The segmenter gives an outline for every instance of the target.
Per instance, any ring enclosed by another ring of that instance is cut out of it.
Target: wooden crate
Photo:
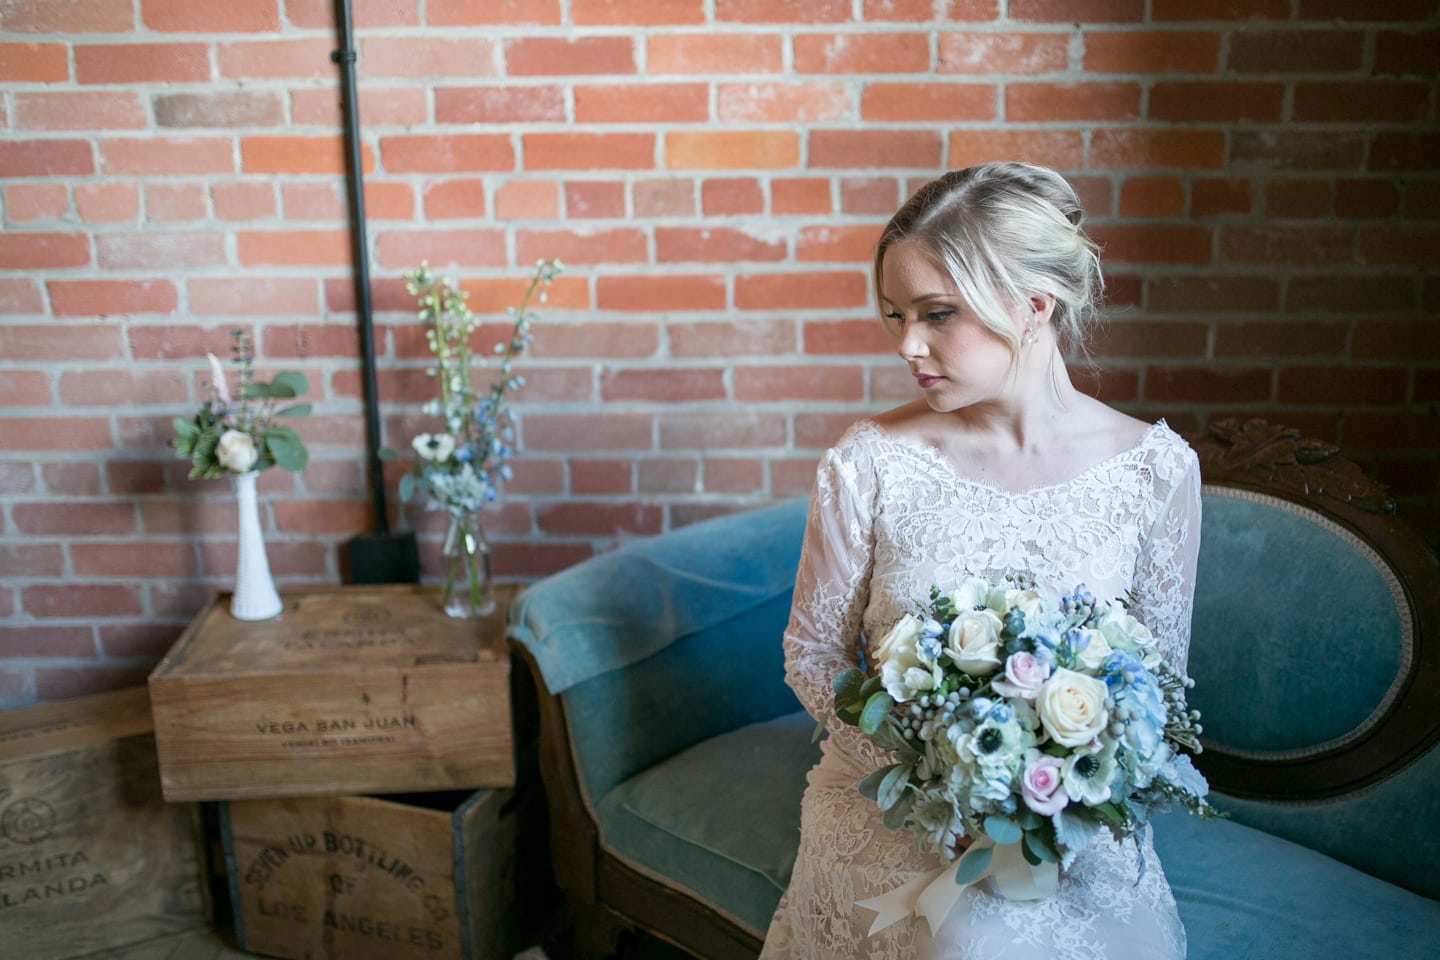
[[[245,622],[230,617],[223,594],[197,617],[149,678],[164,795],[170,800],[209,800],[404,792],[512,786],[514,771],[509,692],[510,660],[503,634],[503,613],[514,588],[497,589],[497,611],[487,619],[455,620],[442,614],[437,588],[404,585],[332,588],[284,593],[284,612],[273,621]]]
[[[161,795],[147,690],[138,688],[0,713],[0,956],[10,960],[56,960],[204,928],[208,913],[195,805],[166,803]]]
[[[348,797],[234,801],[221,804],[220,825],[229,876],[237,944],[242,950],[295,960],[471,960],[502,960],[520,948],[517,918],[517,838],[522,811],[512,790],[483,790],[470,794],[431,794],[403,798]]]

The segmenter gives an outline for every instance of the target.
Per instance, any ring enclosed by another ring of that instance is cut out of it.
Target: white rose
[[[897,621],[882,639],[875,652],[876,662],[882,662],[894,656],[896,650],[902,645],[907,645],[913,650],[915,643],[923,632],[924,622],[911,614],[906,614]]]
[[[946,651],[957,669],[976,677],[986,676],[997,671],[1001,666],[999,636],[1003,626],[1002,621],[994,612],[987,608],[977,611],[960,612],[951,624]]]
[[[1092,629],[1083,629],[1082,633],[1088,640],[1083,649],[1077,653],[1077,659],[1087,670],[1099,670],[1105,659],[1111,655],[1113,651],[1105,636],[1101,631]]]
[[[1100,619],[1096,626],[1099,631],[1104,634],[1109,645],[1112,649],[1130,652],[1137,652],[1154,644],[1154,637],[1150,630],[1129,613],[1124,607],[1117,604],[1112,606]]]
[[[1058,744],[1074,748],[1084,745],[1095,739],[1108,723],[1108,713],[1105,707],[1107,688],[1103,681],[1059,667],[1042,688],[1036,700],[1036,707],[1043,727]]]
[[[228,430],[221,435],[215,449],[216,458],[221,466],[235,473],[245,473],[252,469],[256,462],[258,455],[253,439],[242,431]]]

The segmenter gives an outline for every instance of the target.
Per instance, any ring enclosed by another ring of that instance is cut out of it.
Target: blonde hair
[[[892,217],[878,242],[873,269],[877,303],[884,323],[884,305],[879,303],[883,279],[883,258],[888,249],[903,242],[915,243],[949,274],[976,315],[1018,355],[1021,339],[1012,316],[1036,294],[1050,295],[1056,302],[1051,318],[1062,345],[1084,348],[1086,335],[1095,323],[1103,283],[1098,248],[1080,227],[1084,215],[1075,191],[1061,175],[1044,166],[1018,162],[993,162],[950,172],[920,188]]]

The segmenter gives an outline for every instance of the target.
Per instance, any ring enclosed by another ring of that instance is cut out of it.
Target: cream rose
[[[1098,670],[1113,651],[1105,636],[1101,631],[1093,629],[1085,629],[1080,632],[1087,638],[1084,648],[1077,653],[1077,659],[1087,670]]]
[[[1059,667],[1046,682],[1036,700],[1036,707],[1042,726],[1057,743],[1071,748],[1082,746],[1095,739],[1108,723],[1108,712],[1105,707],[1107,689],[1104,683],[1094,678]]]
[[[924,622],[911,614],[906,614],[897,621],[882,639],[875,653],[876,661],[883,662],[894,657],[898,648],[903,644],[913,648],[916,640],[922,635]]]
[[[1116,604],[1104,614],[1096,625],[1097,629],[1103,634],[1112,649],[1132,652],[1151,647],[1155,640],[1150,630],[1120,605]]]
[[[216,458],[221,466],[235,473],[244,473],[252,469],[256,462],[258,456],[254,441],[249,435],[239,431],[227,430],[220,436],[215,449]]]
[[[946,652],[958,669],[975,677],[986,676],[997,671],[1001,665],[999,642],[999,636],[1003,626],[1002,621],[994,612],[987,608],[979,611],[972,610],[959,613],[951,625]]]

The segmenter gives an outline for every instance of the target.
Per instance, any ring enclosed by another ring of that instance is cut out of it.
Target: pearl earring
[[[1035,344],[1038,340],[1038,334],[1033,320],[1027,327],[1022,339],[1022,344],[1027,346]]]

